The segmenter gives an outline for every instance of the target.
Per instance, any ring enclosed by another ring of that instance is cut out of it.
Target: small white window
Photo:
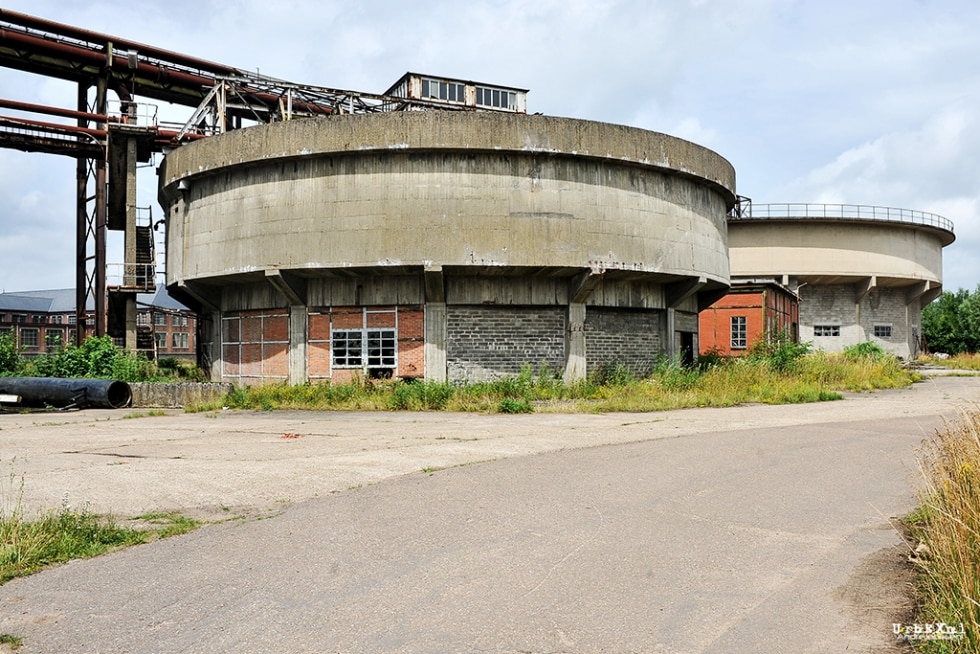
[[[744,316],[733,316],[731,319],[731,349],[747,349],[747,318]]]
[[[814,337],[823,337],[840,336],[840,324],[835,325],[814,325]]]

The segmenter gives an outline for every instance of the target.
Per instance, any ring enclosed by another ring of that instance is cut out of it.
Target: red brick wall
[[[764,310],[764,293],[760,291],[748,293],[731,293],[720,300],[699,314],[699,349],[701,354],[713,352],[723,356],[740,355],[747,351],[741,349],[731,350],[731,318],[737,316],[746,316],[748,349],[762,338],[765,331]]]
[[[288,354],[289,348],[288,312],[285,308],[284,309],[252,310],[226,313],[222,318],[222,379],[245,384],[251,384],[284,380],[288,378]]]
[[[361,370],[346,368],[333,370],[331,366],[331,330],[372,328],[377,329],[397,329],[397,369],[394,376],[401,378],[424,376],[424,313],[421,306],[389,306],[364,308],[360,307],[311,307],[308,311],[308,375],[311,380],[330,379],[336,383],[344,383],[364,374]]]
[[[725,356],[743,354],[765,338],[767,333],[774,334],[784,330],[793,337],[797,336],[793,325],[798,325],[798,313],[799,307],[797,299],[787,292],[772,288],[730,293],[699,314],[699,349],[701,354],[712,352]],[[747,349],[731,350],[731,317],[746,316],[747,334]]]

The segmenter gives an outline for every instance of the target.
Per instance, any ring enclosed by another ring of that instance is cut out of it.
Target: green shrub
[[[875,359],[887,357],[888,355],[881,346],[874,342],[870,341],[866,341],[851,346],[845,347],[842,353],[847,357],[853,359]]]
[[[0,334],[0,374],[10,375],[17,374],[21,368],[22,362],[16,343],[11,335],[7,334]]]
[[[530,401],[524,398],[505,397],[500,400],[498,407],[498,411],[502,413],[512,414],[523,413],[529,413],[533,412],[533,406]]]
[[[776,372],[784,372],[792,370],[800,359],[809,353],[812,348],[809,342],[797,342],[784,330],[761,340],[752,347],[749,354],[751,360],[765,364],[772,370]]]

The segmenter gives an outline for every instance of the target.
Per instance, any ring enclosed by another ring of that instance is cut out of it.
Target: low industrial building
[[[701,355],[739,356],[750,352],[755,345],[777,338],[797,343],[799,330],[799,298],[793,291],[772,280],[744,280],[733,284],[729,293],[701,312],[699,316],[699,331],[700,351]]]
[[[67,343],[75,342],[77,328],[76,297],[74,288],[0,293],[0,333],[9,336],[23,355],[29,357],[57,352]],[[153,294],[139,294],[137,298],[138,346],[136,350],[151,359],[174,358],[192,361],[197,359],[196,337],[197,317],[192,311],[172,298],[161,284]],[[125,346],[122,338],[115,338],[116,345]],[[91,334],[90,328],[83,337]]]

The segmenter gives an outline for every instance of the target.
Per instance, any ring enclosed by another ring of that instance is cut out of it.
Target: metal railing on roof
[[[772,219],[807,219],[879,221],[916,224],[930,226],[953,233],[953,224],[951,220],[936,214],[915,210],[868,205],[793,203],[756,204],[749,201],[740,203],[737,210],[729,216],[729,220]]]

